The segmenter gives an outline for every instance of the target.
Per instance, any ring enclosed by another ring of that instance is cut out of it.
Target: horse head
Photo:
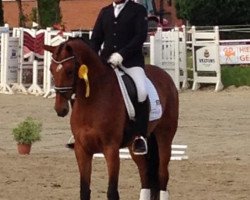
[[[66,43],[68,42],[65,42],[57,46],[54,46],[44,45],[44,49],[51,52],[52,54],[52,60],[50,68],[54,83],[54,87],[56,94],[56,99],[54,108],[58,115],[58,116],[63,117],[67,115],[69,111],[69,100],[71,100],[72,96],[75,92],[75,90],[78,72],[79,68],[80,68],[78,59],[71,46]]]
[[[90,94],[90,84],[89,75],[93,81],[99,78],[97,76],[101,74],[108,67],[103,67],[101,60],[98,56],[84,41],[79,38],[70,38],[69,40],[64,42],[57,46],[44,45],[44,49],[52,53],[52,60],[51,64],[50,69],[54,82],[54,87],[56,94],[55,109],[59,117],[63,117],[67,115],[69,111],[69,101],[72,100],[72,95],[78,92],[78,96],[88,98]],[[94,86],[91,87],[94,88]]]

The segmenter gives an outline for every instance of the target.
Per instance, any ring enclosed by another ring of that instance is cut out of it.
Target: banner
[[[23,37],[23,42],[24,58],[28,58],[32,54],[34,53],[36,57],[43,57],[44,53],[43,47],[44,43],[45,32],[31,34],[29,32],[25,31],[24,30]],[[33,36],[34,34],[36,35],[34,36]]]
[[[220,64],[249,64],[250,62],[250,45],[248,44],[244,45],[244,44],[240,45],[220,45]]]

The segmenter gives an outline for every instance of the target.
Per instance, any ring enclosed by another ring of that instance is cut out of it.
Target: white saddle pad
[[[154,86],[151,81],[147,78],[146,82],[147,84],[147,88],[150,104],[150,110],[149,121],[152,121],[161,118],[162,114],[162,108],[158,94]]]
[[[160,101],[159,96],[154,86],[151,81],[147,78],[146,80],[147,88],[150,104],[150,110],[149,117],[149,121],[157,120],[157,119],[161,118],[162,114],[162,107]],[[119,84],[122,92],[123,98],[125,102],[126,108],[130,119],[134,120],[135,118],[135,110],[133,105],[129,97],[124,83],[121,77],[124,73],[119,71],[120,70],[116,69],[115,70],[118,80]]]

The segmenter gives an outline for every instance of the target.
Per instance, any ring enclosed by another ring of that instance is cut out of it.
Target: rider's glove
[[[117,66],[121,66],[123,59],[123,58],[119,53],[115,52],[116,53],[112,53],[108,60],[108,64],[109,62],[113,68],[116,68]]]

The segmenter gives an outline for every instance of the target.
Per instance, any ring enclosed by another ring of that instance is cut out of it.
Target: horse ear
[[[51,52],[52,53],[53,53],[56,47],[55,46],[45,45],[43,46],[44,50]]]

